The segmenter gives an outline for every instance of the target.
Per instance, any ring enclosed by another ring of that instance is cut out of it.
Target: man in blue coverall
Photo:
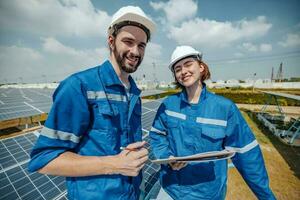
[[[32,151],[29,166],[29,171],[38,171],[42,173],[67,177],[68,199],[116,199],[133,200],[138,199],[140,192],[139,188],[141,181],[141,171],[148,157],[148,152],[142,141],[141,120],[141,100],[139,96],[141,92],[129,74],[135,72],[142,61],[147,43],[155,28],[155,23],[138,7],[128,6],[122,8],[113,15],[112,21],[108,29],[108,45],[110,49],[110,58],[101,65],[72,75],[63,81],[56,90],[53,96],[53,105],[39,137]],[[121,147],[127,147],[123,151]]]

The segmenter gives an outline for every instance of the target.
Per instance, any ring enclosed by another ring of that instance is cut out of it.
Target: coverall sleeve
[[[172,155],[169,146],[169,142],[167,137],[168,131],[166,125],[165,105],[166,104],[162,103],[159,108],[156,115],[151,129],[149,134],[151,147],[155,157],[158,159],[167,158]]]
[[[73,151],[79,143],[81,138],[88,128],[90,116],[86,95],[79,79],[75,77],[71,76],[60,84],[53,95],[53,104],[47,119],[36,143],[31,153],[31,159],[28,166],[29,171],[33,172],[38,170],[46,165],[61,154],[67,151]]]
[[[225,143],[225,149],[232,150],[237,152],[232,159],[235,166],[253,192],[254,192],[258,199],[275,199],[275,197],[271,190],[269,186],[269,181],[263,158],[262,153],[258,144],[251,130],[244,119],[236,105],[232,104],[227,123]]]

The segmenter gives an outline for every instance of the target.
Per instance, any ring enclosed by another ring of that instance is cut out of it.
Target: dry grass
[[[300,200],[300,148],[291,147],[286,145],[281,142],[275,136],[265,133],[261,132],[255,123],[251,120],[247,114],[243,113],[244,117],[255,134],[258,141],[262,150],[265,161],[266,166],[270,180],[270,186],[278,200]],[[254,195],[238,172],[236,168],[230,168],[228,174],[228,181],[227,200],[234,200],[239,199],[248,200],[257,199]]]

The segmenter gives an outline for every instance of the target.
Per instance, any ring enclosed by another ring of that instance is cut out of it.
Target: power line
[[[239,58],[233,57],[232,58],[216,59],[211,60],[209,59],[204,61],[210,64],[216,64],[233,61],[235,62],[244,63],[256,62],[261,61],[273,59],[283,59],[293,57],[299,57],[300,59],[300,51],[294,51],[292,52],[287,52],[269,55],[261,56],[251,56]],[[168,63],[160,63],[158,62],[159,65],[168,65]]]
[[[295,57],[299,57],[300,59],[300,51],[296,51],[292,52],[287,52],[279,54],[268,55],[262,56],[252,56],[240,58],[230,58],[220,59],[212,60],[208,60],[206,61],[212,64],[222,63],[230,61],[235,61],[245,63],[258,61],[262,61],[277,58],[284,58]]]

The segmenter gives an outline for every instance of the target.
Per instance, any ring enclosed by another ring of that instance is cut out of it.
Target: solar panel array
[[[46,88],[42,89],[32,88],[0,88],[0,121],[12,119],[37,115],[43,113],[49,113],[52,103],[52,95],[55,89],[50,89]],[[160,90],[146,90],[142,92],[141,97],[145,96],[156,95],[164,92]]]
[[[36,172],[34,173],[29,173],[27,170],[27,165],[29,161],[29,156],[31,149],[37,138],[36,134],[30,133],[27,134],[7,139],[2,139],[0,142],[0,168],[1,166],[0,175],[0,199],[14,200],[19,199],[29,199],[27,200],[36,199],[48,199],[66,199],[66,190],[64,178],[55,176],[43,175]]]
[[[145,166],[144,168],[143,175],[142,191],[144,192],[144,199],[155,199],[159,191],[160,187],[158,180],[159,173],[158,172],[160,168],[160,166],[149,161],[148,161]],[[158,108],[161,103],[161,99],[160,101],[155,100],[157,101],[151,101],[143,104],[142,111],[142,125],[144,133],[144,140],[147,141],[147,146],[150,151],[149,156],[150,160],[151,159],[155,158],[150,148],[149,147],[150,142],[149,141],[148,133],[150,130],[155,116]]]
[[[37,173],[30,173],[27,171],[27,167],[29,160],[29,154],[37,138],[37,134],[31,132],[27,134],[7,139],[0,140],[0,199],[67,199],[67,193],[65,184],[65,180],[63,177],[44,175]],[[158,181],[158,174],[159,166],[148,161],[143,170],[143,182],[141,188],[144,195],[144,199],[148,199],[156,197],[160,188]],[[152,102],[143,103],[142,114],[142,123],[144,135],[144,140],[149,141],[148,133],[150,129],[158,107],[160,105],[160,101],[150,101]],[[150,151],[150,158],[153,158],[153,154]]]
[[[6,89],[0,88],[0,121],[18,118],[31,116],[43,113],[48,113],[52,104],[52,94],[54,91],[54,89],[41,89],[17,88],[19,89],[14,88],[10,88]]]

